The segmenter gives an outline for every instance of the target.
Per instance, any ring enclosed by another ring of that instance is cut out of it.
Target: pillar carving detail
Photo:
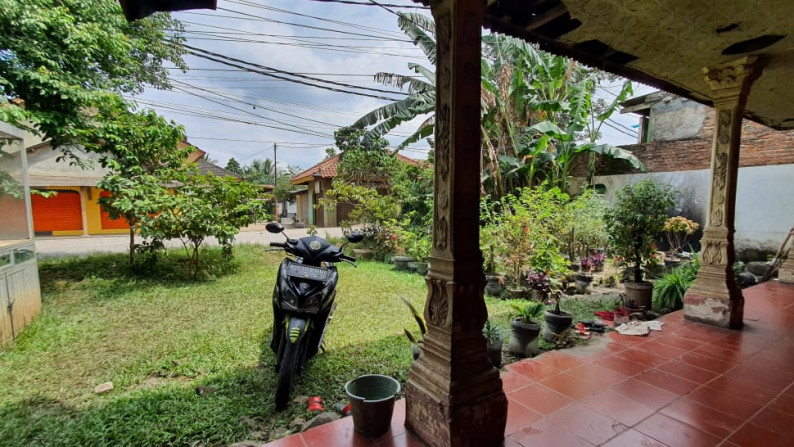
[[[734,245],[734,229],[736,186],[741,136],[742,117],[751,85],[760,73],[755,57],[747,57],[729,63],[704,68],[705,80],[710,87],[717,118],[712,148],[711,179],[711,189],[709,199],[708,220],[701,242],[701,267],[695,282],[685,295],[684,310],[686,318],[719,326],[739,329],[742,325],[744,299],[733,275],[732,267],[735,260]]]
[[[487,314],[483,297],[484,278],[479,248],[480,112],[480,61],[481,28],[485,5],[484,0],[440,0],[432,3],[437,39],[435,146],[435,193],[432,254],[429,273],[426,279],[428,291],[424,314],[428,327],[419,359],[412,364],[406,385],[406,426],[430,446],[497,446],[503,442],[507,413],[507,402],[498,372],[489,362],[482,330]]]

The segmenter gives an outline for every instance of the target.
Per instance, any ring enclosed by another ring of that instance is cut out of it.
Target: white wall
[[[775,253],[794,224],[794,164],[740,168],[737,183],[737,198],[735,226],[736,230],[735,236],[736,252],[742,252],[751,249]],[[710,169],[689,171],[618,175],[610,176],[595,176],[595,183],[602,183],[607,187],[606,198],[613,203],[617,191],[627,184],[634,184],[645,178],[651,178],[657,181],[667,183],[682,192],[679,203],[674,211],[674,215],[682,215],[701,224],[701,228],[705,227],[710,189]]]

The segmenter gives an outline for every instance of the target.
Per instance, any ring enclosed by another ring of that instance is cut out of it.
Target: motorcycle
[[[342,249],[347,242],[338,248],[318,236],[309,236],[293,240],[285,235],[286,242],[271,242],[269,246],[281,248],[296,259],[287,256],[280,265],[273,295],[274,322],[270,345],[276,356],[276,369],[278,381],[275,399],[276,411],[286,409],[296,375],[301,375],[307,361],[323,349],[323,337],[336,306],[335,300],[338,272],[334,263],[347,262],[355,266],[356,259],[343,253]],[[272,222],[265,225],[269,233],[283,233],[284,228],[280,223]],[[347,236],[348,242],[359,242],[364,236],[359,233],[352,233]]]

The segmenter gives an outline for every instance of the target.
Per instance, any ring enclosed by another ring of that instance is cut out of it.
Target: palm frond
[[[435,73],[431,70],[424,67],[416,63],[408,63],[408,68],[419,74],[421,74],[431,83],[435,86]]]
[[[432,18],[420,14],[412,13],[399,14],[398,25],[401,29],[412,41],[412,42],[424,52],[430,62],[435,65],[436,61],[435,25]]]
[[[423,317],[410,302],[403,298],[400,298],[403,302],[410,310],[414,318],[419,326],[421,335],[425,335],[427,332],[427,327]]]
[[[643,163],[632,153],[625,149],[618,147],[605,144],[597,145],[590,147],[590,151],[602,155],[617,159],[625,160],[629,162],[631,166],[644,172],[647,170]]]
[[[374,77],[374,81],[384,85],[397,87],[401,89],[407,84],[409,93],[416,93],[423,92],[434,89],[435,86],[423,80],[414,78],[414,77],[391,73],[379,72]]]
[[[395,152],[423,139],[427,138],[433,135],[434,129],[434,121],[429,121],[435,117],[432,117],[421,124],[419,129],[399,144],[395,150]]]

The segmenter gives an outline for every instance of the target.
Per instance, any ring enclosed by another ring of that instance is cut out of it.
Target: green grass
[[[274,357],[268,345],[272,324],[271,300],[276,270],[283,254],[265,252],[262,246],[237,246],[233,263],[223,262],[217,249],[204,253],[208,272],[200,282],[187,281],[177,268],[183,257],[178,251],[169,254],[147,279],[129,274],[125,255],[105,255],[42,261],[40,267],[43,295],[43,313],[14,342],[0,349],[0,438],[3,446],[153,446],[219,446],[246,439],[285,425],[297,417],[306,417],[304,405],[293,405],[285,412],[275,414],[273,401],[276,379],[273,369]],[[293,396],[321,396],[329,407],[344,400],[343,383],[365,373],[389,374],[404,383],[411,361],[411,347],[402,330],[416,326],[401,297],[422,308],[426,295],[426,284],[419,275],[393,271],[387,264],[360,261],[358,269],[345,264],[339,266],[338,307],[326,335],[327,353],[316,356],[298,382]],[[488,310],[499,325],[509,327],[509,302],[487,299]],[[94,386],[112,380],[115,390],[101,396],[93,392]],[[198,396],[194,389],[199,385],[216,387],[214,395]]]

